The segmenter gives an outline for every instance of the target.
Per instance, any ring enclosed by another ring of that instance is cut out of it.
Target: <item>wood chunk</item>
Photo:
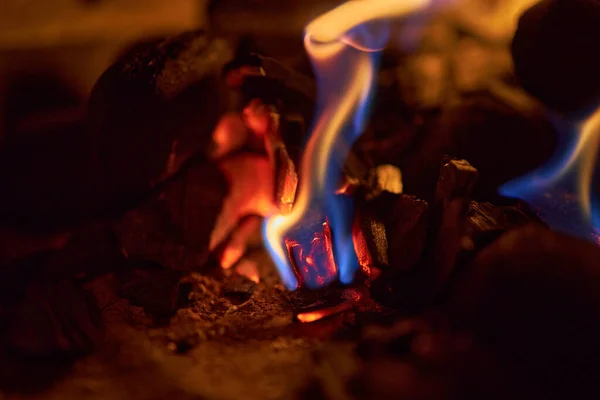
[[[363,207],[355,212],[355,217],[352,229],[352,234],[354,247],[359,263],[364,274],[369,278],[373,268],[381,268],[389,265],[388,256],[388,240],[384,223],[376,214],[374,210],[369,209],[369,207]]]
[[[211,236],[228,190],[227,180],[215,164],[198,162],[191,165],[179,175],[168,182],[154,195],[137,208],[126,213],[117,226],[118,236],[122,250],[126,257],[133,261],[150,261],[173,268],[188,270],[202,267],[207,261],[210,253],[209,244]]]
[[[388,243],[388,249],[389,267],[396,270],[408,271],[413,269],[421,259],[426,243],[429,219],[429,206],[426,202],[413,196],[405,195],[397,195],[391,206],[387,211],[384,219]]]
[[[228,103],[228,93],[220,76],[222,68],[234,56],[230,46],[225,40],[212,38],[205,32],[197,31],[136,45],[100,77],[91,94],[88,106],[88,122],[96,156],[112,200],[135,200],[159,182],[173,175],[185,161],[195,156],[208,154],[212,144],[212,132]]]
[[[518,203],[514,205],[500,206],[496,206],[490,203],[483,203],[471,201],[468,205],[462,232],[461,245],[463,251],[477,251],[489,245],[505,232],[529,224],[535,224],[541,227],[546,225],[541,221],[537,215],[530,210],[526,204]]]
[[[102,326],[100,313],[93,298],[74,281],[63,280],[58,282],[32,282],[28,284],[23,298],[9,332],[9,346],[11,350],[31,356],[81,355],[90,352],[102,334]]]
[[[177,309],[182,306],[182,292],[180,289],[180,284],[181,272],[158,265],[143,265],[139,264],[123,274],[121,278],[123,282],[118,292],[120,296],[129,300],[132,305],[143,307],[146,314],[159,318],[169,317],[174,314]]]
[[[446,156],[443,161],[435,193],[436,207],[444,207],[452,200],[458,198],[470,198],[478,176],[478,172],[468,161],[461,159],[454,159]]]
[[[460,250],[460,246],[463,218],[478,176],[478,171],[465,160],[459,160],[445,157],[441,170],[435,193],[434,225],[435,239],[433,261],[436,269],[435,276],[434,291],[438,292],[446,283],[456,264]]]

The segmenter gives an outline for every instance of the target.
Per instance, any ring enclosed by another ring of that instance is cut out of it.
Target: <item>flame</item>
[[[319,85],[317,118],[305,148],[300,169],[301,182],[295,204],[291,212],[284,215],[276,215],[266,220],[264,230],[267,246],[285,284],[291,290],[296,289],[299,284],[288,259],[284,240],[291,229],[300,223],[309,209],[315,207],[324,211],[332,225],[335,258],[338,268],[340,281],[347,284],[352,281],[357,265],[352,265],[353,247],[346,207],[335,198],[335,189],[339,182],[341,166],[352,143],[362,131],[367,115],[367,107],[374,77],[377,52],[384,46],[387,40],[386,24],[371,24],[384,18],[399,17],[422,9],[429,4],[429,0],[353,0],[345,3],[310,22],[305,30],[304,45],[312,61]]]
[[[550,225],[557,229],[595,240],[597,236],[593,231],[600,227],[600,216],[595,212],[593,202],[592,185],[600,142],[600,106],[584,122],[577,127],[575,144],[567,147],[566,151],[561,153],[542,168],[528,175],[508,183],[501,188],[500,192],[505,195],[525,198],[538,208],[540,212]],[[566,218],[561,219],[555,215],[557,212],[556,208],[568,208]],[[579,209],[573,210],[571,206],[574,198]],[[574,191],[576,196],[569,195]]]

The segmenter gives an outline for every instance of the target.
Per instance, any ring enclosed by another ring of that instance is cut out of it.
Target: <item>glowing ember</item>
[[[264,229],[265,241],[286,286],[293,290],[299,286],[298,276],[290,264],[285,238],[289,237],[288,232],[302,223],[309,209],[320,209],[331,224],[332,248],[340,281],[347,284],[353,280],[357,265],[353,249],[350,212],[347,204],[334,195],[339,183],[342,166],[351,145],[362,131],[367,118],[367,110],[377,63],[377,53],[387,42],[387,32],[385,24],[373,22],[386,18],[403,16],[423,8],[429,4],[429,0],[390,0],[368,1],[355,0],[346,3],[312,21],[306,28],[305,47],[312,60],[319,86],[317,118],[304,152],[300,170],[301,182],[294,206],[290,213],[277,215],[266,220]],[[329,277],[330,264],[321,265],[315,262],[315,268],[326,270],[315,275]]]
[[[295,314],[295,319],[301,322],[306,323],[313,322],[342,313],[349,310],[353,309],[362,297],[361,293],[355,290],[346,290],[336,304],[330,305],[321,302],[303,309]]]
[[[284,239],[291,262],[294,267],[295,273],[299,283],[302,283],[310,287],[321,287],[333,282],[336,278],[338,273],[333,254],[331,234],[331,230],[327,222],[322,222],[322,231],[315,232],[313,237],[307,246],[303,246],[300,242],[290,239]]]

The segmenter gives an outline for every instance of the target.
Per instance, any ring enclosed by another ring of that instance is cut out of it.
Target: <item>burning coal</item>
[[[369,113],[368,109],[379,53],[387,41],[387,27],[383,19],[407,15],[423,8],[429,4],[429,0],[387,0],[373,1],[356,0],[350,1],[315,19],[305,29],[305,47],[312,61],[318,83],[318,98],[315,122],[304,151],[300,172],[300,186],[293,209],[288,213],[273,216],[265,221],[264,234],[268,247],[286,287],[293,290],[301,284],[290,262],[289,240],[311,249],[311,243],[302,243],[288,236],[291,230],[301,224],[309,211],[319,210],[326,216],[331,228],[331,245],[338,278],[344,285],[351,282],[358,267],[353,249],[350,209],[349,203],[334,194],[339,183],[342,166],[352,144],[363,130]],[[332,282],[331,274],[325,273],[326,279],[310,280],[303,282],[306,286],[316,288]],[[328,268],[315,263],[314,268]]]
[[[582,124],[573,130],[570,126],[564,129],[567,135],[576,138],[570,146],[564,146],[564,150],[558,153],[556,157],[543,167],[526,176],[507,184],[501,188],[501,193],[505,195],[524,198],[536,206],[542,215],[553,228],[578,236],[589,238],[597,239],[596,231],[600,228],[600,212],[594,204],[592,189],[595,170],[600,142],[600,107],[588,117]],[[577,205],[574,209],[568,208],[566,217],[558,214],[556,203],[570,202],[569,193],[576,193],[573,197]]]

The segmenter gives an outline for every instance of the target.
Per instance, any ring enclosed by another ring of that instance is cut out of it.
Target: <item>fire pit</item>
[[[600,255],[594,185],[600,124],[598,79],[584,53],[600,41],[600,8],[594,0],[494,1],[352,0],[342,4],[286,5],[263,0],[255,7],[231,0],[210,3],[211,28],[136,44],[103,73],[91,93],[84,119],[64,133],[11,139],[0,146],[0,236],[2,351],[0,390],[1,398],[196,399],[434,399],[577,398],[596,393],[600,298]],[[560,26],[571,45],[546,48],[560,36],[552,27]]]

